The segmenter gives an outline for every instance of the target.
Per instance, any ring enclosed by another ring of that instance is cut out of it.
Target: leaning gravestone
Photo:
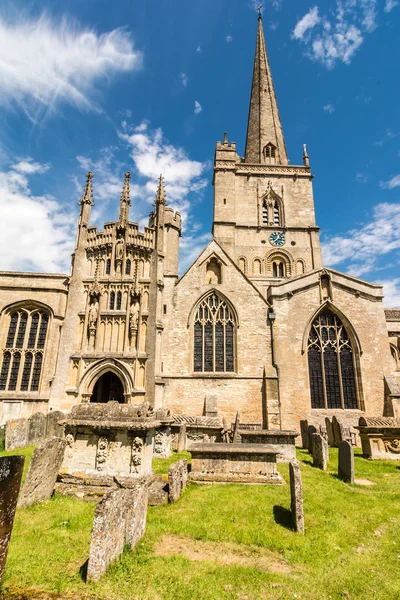
[[[168,474],[169,490],[169,500],[172,504],[177,501],[186,487],[188,477],[188,473],[187,460],[183,459],[172,464],[169,468]]]
[[[213,417],[217,417],[218,415],[218,398],[216,394],[211,394],[207,393],[205,397],[204,410],[204,416]]]
[[[351,443],[346,440],[339,443],[338,464],[338,478],[346,482],[354,483],[354,451]]]
[[[26,507],[33,504],[49,500],[53,492],[56,481],[63,459],[66,443],[65,439],[55,438],[49,438],[36,447],[33,455],[21,493],[18,505],[21,507]]]
[[[341,425],[341,424],[338,418],[334,415],[332,418],[332,426],[333,432],[334,444],[337,448],[342,440]]]
[[[61,411],[50,411],[46,416],[46,430],[45,437],[48,438],[53,437],[57,437],[61,438],[64,437],[64,426],[59,424],[61,420],[65,419],[65,414]]]
[[[235,443],[239,442],[239,437],[240,417],[240,411],[237,411],[234,425],[233,430],[232,442]]]
[[[186,443],[187,427],[186,423],[182,423],[179,428],[178,439],[178,451],[180,452],[186,450]]]
[[[308,428],[308,451],[312,456],[313,452],[313,434],[317,433],[317,430],[315,426],[313,425],[309,425]]]
[[[7,555],[15,514],[25,458],[22,456],[8,456],[4,457],[0,457],[0,583],[4,573]]]
[[[326,470],[329,457],[328,442],[319,434],[314,432],[313,437],[312,447],[313,451],[313,464],[317,467],[323,470]]]
[[[302,444],[302,448],[304,449],[308,449],[308,427],[309,425],[307,420],[300,420],[300,428]]]
[[[148,497],[148,486],[141,486],[134,489],[121,489],[108,492],[99,503],[95,510],[90,547],[87,575],[87,581],[97,581],[105,572],[109,564],[118,558],[122,553],[126,544],[133,548],[144,534],[146,524]]]
[[[41,441],[45,438],[46,428],[46,416],[42,413],[38,412],[33,414],[28,420],[28,445],[32,445],[36,444]]]
[[[334,434],[333,430],[332,421],[328,418],[330,417],[326,417],[325,420],[326,429],[328,438],[328,442],[329,446],[333,447],[335,442],[334,438]]]
[[[11,450],[26,446],[28,442],[28,423],[27,419],[23,418],[14,419],[7,421],[6,425],[5,438],[5,450]]]
[[[291,461],[289,464],[290,481],[291,503],[291,509],[293,522],[295,530],[300,533],[304,533],[305,529],[304,522],[303,499],[302,488],[302,481],[301,472],[297,461]]]

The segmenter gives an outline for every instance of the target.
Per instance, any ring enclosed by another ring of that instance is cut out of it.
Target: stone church
[[[129,219],[130,173],[125,174],[117,222],[105,223],[102,232],[89,223],[93,204],[92,173],[88,173],[82,198],[70,274],[0,272],[0,413],[2,421],[40,411],[61,410],[67,413],[76,403],[114,401],[137,404],[145,399],[156,407],[168,407],[171,412],[202,416],[206,396],[216,396],[219,415],[232,418],[239,409],[242,421],[274,429],[298,429],[300,418],[322,423],[326,415],[339,414],[349,423],[356,423],[360,415],[397,415],[400,398],[400,310],[384,310],[382,287],[324,267],[315,217],[311,170],[305,145],[300,166],[289,164],[266,48],[260,15],[258,28],[244,158],[237,155],[236,144],[225,139],[216,144],[214,164],[214,207],[212,240],[182,277],[177,273],[182,217],[167,205],[163,177],[159,182],[154,209],[143,232]]]

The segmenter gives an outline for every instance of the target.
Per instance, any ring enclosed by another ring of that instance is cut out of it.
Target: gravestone
[[[308,451],[312,456],[313,452],[313,434],[318,432],[315,426],[313,425],[309,425],[308,428]]]
[[[232,442],[235,443],[239,442],[239,437],[240,417],[240,411],[237,411],[234,425],[233,429],[233,433]]]
[[[21,493],[18,505],[21,507],[26,507],[33,504],[49,500],[53,492],[56,481],[63,459],[66,443],[65,439],[55,438],[49,438],[36,447],[33,455]]]
[[[218,398],[216,394],[211,394],[207,393],[205,397],[204,410],[204,416],[213,417],[217,417],[218,415]]]
[[[294,530],[300,533],[304,533],[305,529],[304,522],[303,497],[302,488],[302,479],[298,461],[291,461],[289,464],[290,481],[291,503],[291,508]]]
[[[334,438],[334,434],[333,430],[332,421],[328,418],[330,417],[326,417],[325,420],[325,424],[328,438],[328,442],[329,446],[333,447],[335,442]]]
[[[154,456],[161,458],[167,458],[171,456],[171,426],[161,426],[155,431],[154,444]]]
[[[22,456],[6,456],[0,458],[0,584],[2,579],[5,569],[8,550],[15,514],[25,458]]]
[[[178,451],[180,452],[186,450],[187,430],[187,428],[186,423],[182,423],[179,428],[178,439]]]
[[[327,470],[327,464],[329,460],[329,453],[328,444],[326,440],[318,433],[314,433],[312,437],[313,437],[313,441],[312,445],[313,449],[313,464],[317,467],[323,470]]]
[[[45,438],[46,428],[46,416],[42,413],[38,412],[33,414],[28,420],[28,445],[36,444],[41,441]]]
[[[300,428],[302,444],[302,448],[304,449],[308,449],[308,427],[309,425],[307,420],[300,420]]]
[[[172,504],[177,501],[186,487],[188,477],[188,473],[187,460],[183,459],[171,464],[168,471],[169,493],[169,500]]]
[[[354,451],[352,446],[350,442],[346,440],[339,443],[338,466],[338,475],[339,479],[349,483],[354,483]]]
[[[341,424],[339,419],[334,415],[332,418],[332,426],[333,432],[334,444],[337,448],[342,440]]]
[[[28,442],[28,421],[24,417],[19,419],[14,419],[10,420],[6,423],[5,442],[5,450],[11,450],[26,446]]]
[[[46,438],[55,437],[64,438],[64,426],[59,424],[59,421],[65,419],[65,414],[61,411],[50,411],[46,416],[46,429],[45,436]]]
[[[99,503],[95,509],[90,546],[87,576],[87,581],[97,581],[105,572],[109,564],[115,560],[122,554],[125,544],[134,547],[144,534],[146,523],[148,499],[148,489],[146,485],[132,489],[121,489],[108,492]]]

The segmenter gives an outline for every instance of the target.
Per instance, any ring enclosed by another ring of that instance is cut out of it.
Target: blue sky
[[[3,1],[0,11],[0,211],[3,228],[0,244],[0,269],[67,272],[74,240],[79,201],[88,168],[94,171],[94,206],[92,225],[116,219],[124,171],[132,172],[131,218],[144,226],[155,194],[157,176],[164,173],[169,203],[183,213],[185,230],[182,242],[182,267],[186,267],[210,238],[212,211],[212,163],[215,144],[227,130],[229,140],[237,142],[238,152],[243,155],[257,23],[253,0],[203,0],[194,4],[181,0],[71,0],[51,1]],[[386,306],[400,306],[400,116],[398,111],[400,48],[399,40],[400,2],[393,0],[264,0],[263,17],[266,40],[290,161],[301,165],[302,144],[306,142],[313,172],[317,222],[321,228],[325,264],[370,281],[385,283]]]

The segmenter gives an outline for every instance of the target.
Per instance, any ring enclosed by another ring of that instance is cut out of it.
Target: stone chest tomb
[[[383,459],[400,460],[400,419],[391,417],[361,417],[357,428],[359,432],[361,440],[363,456],[373,459]]]
[[[110,488],[117,487],[133,487],[138,480],[146,479],[152,477],[152,460],[155,430],[160,425],[160,421],[156,419],[152,408],[146,403],[139,405],[123,405],[116,402],[110,402],[106,404],[81,404],[73,408],[68,418],[64,421],[66,446],[63,463],[58,477],[57,492],[66,493],[71,485],[87,485]]]

